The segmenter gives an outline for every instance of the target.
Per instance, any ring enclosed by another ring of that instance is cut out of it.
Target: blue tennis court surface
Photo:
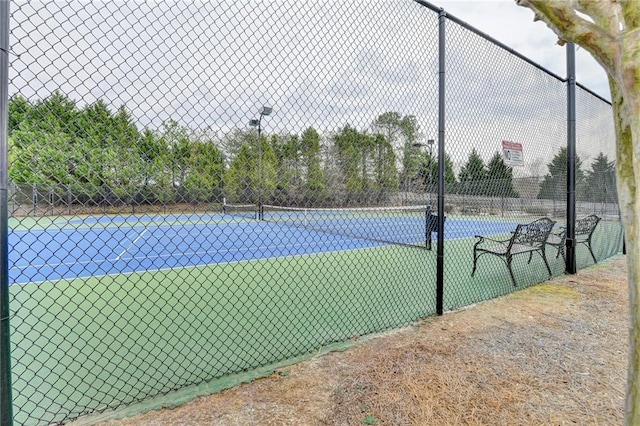
[[[391,236],[400,244],[424,244],[424,217],[404,218],[400,223],[397,218],[354,218],[338,222],[327,219],[323,226],[336,225],[325,230],[315,228],[322,220],[314,220],[311,227],[289,222],[274,222],[251,220],[235,220],[219,215],[174,215],[148,216],[98,217],[66,222],[70,225],[83,225],[75,227],[38,230],[11,230],[9,237],[9,277],[12,284],[55,280],[60,279],[146,271],[288,256],[367,248],[393,244],[387,241]],[[447,218],[445,225],[445,239],[469,238],[477,234],[484,235],[506,233],[515,228],[515,223]]]

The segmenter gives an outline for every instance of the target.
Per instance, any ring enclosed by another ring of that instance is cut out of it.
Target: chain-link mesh
[[[576,90],[576,125],[577,153],[576,166],[578,170],[576,174],[576,194],[577,198],[576,209],[577,217],[594,214],[610,220],[620,220],[620,211],[618,207],[615,164],[616,156],[615,144],[610,141],[615,141],[615,132],[610,105],[588,91],[579,86]],[[604,257],[609,257],[614,252],[610,249],[602,253]]]
[[[436,312],[436,252],[431,246],[438,183],[438,14],[412,1],[366,2],[18,2],[12,4],[9,124],[11,332],[15,423],[50,424],[104,411],[314,351],[322,346],[409,323]],[[474,261],[475,234],[487,238],[509,238],[518,226],[545,216],[556,222],[553,232],[561,232],[566,205],[566,84],[455,22],[446,21],[445,309],[453,309],[515,290],[508,270],[520,288],[549,278],[540,252],[512,259],[488,255]],[[584,179],[578,181],[578,213],[601,216],[591,244],[598,260],[618,252],[621,240],[611,149],[614,140],[610,105],[587,92],[578,92],[578,151]],[[501,141],[517,142],[523,146],[524,166],[505,166]],[[546,247],[551,275],[561,274],[564,264],[557,248]],[[579,267],[593,263],[586,246],[578,249]]]
[[[452,169],[448,191],[457,195],[445,198],[451,215],[461,215],[454,221],[450,219],[448,236],[459,235],[467,238],[445,239],[445,254],[447,261],[445,277],[445,309],[453,309],[512,291],[515,283],[522,286],[540,282],[550,278],[542,257],[535,253],[530,260],[528,251],[512,257],[512,267],[506,266],[508,241],[517,225],[530,222],[540,217],[549,217],[556,220],[566,212],[566,203],[557,206],[542,193],[543,187],[540,175],[549,161],[566,143],[566,84],[456,22],[447,21],[446,46],[447,50],[446,77],[446,151],[450,156]],[[510,167],[505,164],[502,141],[518,143],[522,146],[523,165]],[[505,242],[503,255],[477,255],[473,247],[484,248],[487,244],[478,237],[493,237]],[[550,252],[547,258],[554,276],[564,272],[564,261]],[[474,224],[476,239],[466,231],[471,220]],[[511,279],[508,269],[512,269],[516,279]],[[563,171],[566,177],[566,154]],[[566,193],[566,186],[557,189]],[[476,271],[471,278],[472,264]]]

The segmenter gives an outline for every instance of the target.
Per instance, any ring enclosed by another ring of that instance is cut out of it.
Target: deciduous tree
[[[535,20],[542,20],[558,35],[560,45],[570,41],[588,50],[607,72],[611,94],[616,134],[617,187],[627,246],[628,280],[630,295],[631,324],[629,362],[625,411],[625,422],[629,425],[640,425],[640,246],[640,158],[640,2],[636,0],[516,0],[517,4],[531,9],[535,15]]]

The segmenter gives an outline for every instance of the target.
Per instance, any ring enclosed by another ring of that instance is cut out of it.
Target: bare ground
[[[610,425],[622,424],[628,342],[628,299],[625,258],[616,258],[589,269],[442,317],[428,319],[413,326],[369,340],[347,351],[330,353],[283,369],[268,377],[206,397],[202,397],[174,409],[166,409],[100,424],[104,426],[151,425],[348,425],[367,424],[390,425]]]

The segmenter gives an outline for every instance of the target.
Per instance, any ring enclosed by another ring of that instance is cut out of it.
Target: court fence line
[[[476,235],[505,241],[518,226],[545,216],[555,223],[554,234],[566,233],[568,211],[575,207],[575,217],[599,216],[590,245],[598,262],[622,252],[623,235],[616,189],[614,125],[610,102],[580,84],[575,84],[575,155],[567,146],[568,81],[434,5],[425,1],[398,0],[363,2],[159,2],[0,2],[0,58],[0,208],[0,337],[0,370],[0,424],[49,425],[101,414],[104,419],[124,408],[190,388],[205,394],[216,380],[232,386],[239,373],[260,371],[353,339],[401,326],[528,287],[565,273],[562,251],[552,246],[531,260],[514,258],[508,269],[497,255],[473,260]],[[577,269],[594,265],[592,254],[584,244],[575,248]],[[567,206],[568,168],[575,161],[575,206]]]

